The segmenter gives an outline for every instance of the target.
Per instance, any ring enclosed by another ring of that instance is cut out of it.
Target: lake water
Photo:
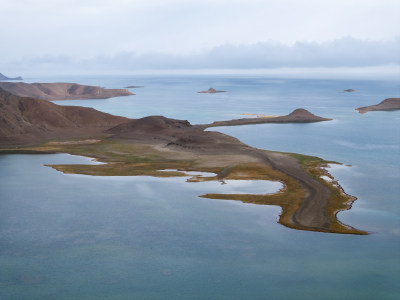
[[[359,114],[353,108],[377,103],[388,97],[400,97],[400,84],[394,81],[275,79],[259,76],[204,76],[140,76],[60,78],[28,78],[28,82],[65,81],[119,88],[129,85],[142,85],[146,87],[133,90],[137,95],[101,100],[58,101],[63,105],[90,106],[102,111],[134,118],[150,115],[158,115],[187,120],[194,124],[242,117],[240,113],[256,113],[270,115],[284,115],[296,108],[303,107],[320,116],[334,118],[334,121],[309,124],[269,124],[211,129],[229,134],[252,146],[265,149],[314,155],[352,166],[335,166],[329,170],[348,193],[358,198],[350,211],[339,213],[338,218],[346,224],[371,232],[368,236],[341,235],[293,230],[277,224],[280,208],[200,198],[201,194],[222,190],[218,184],[185,182],[185,178],[117,177],[98,177],[63,174],[43,165],[67,163],[94,163],[90,159],[63,154],[47,155],[0,155],[0,299],[322,299],[398,299],[400,292],[400,198],[400,111]],[[279,183],[227,183],[224,192],[272,192],[280,188]],[[196,94],[210,87],[230,91],[222,94]],[[356,93],[340,93],[347,88],[357,89]]]

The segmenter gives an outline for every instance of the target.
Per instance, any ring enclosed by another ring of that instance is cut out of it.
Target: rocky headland
[[[304,109],[295,109],[292,113],[284,116],[269,117],[245,118],[229,120],[225,121],[216,121],[212,123],[208,124],[196,125],[204,129],[211,127],[229,126],[246,125],[256,124],[275,123],[308,123],[326,121],[332,120],[333,119],[320,117],[315,115]]]
[[[362,114],[366,113],[370,111],[384,111],[399,110],[400,108],[400,98],[388,98],[379,103],[379,104],[356,108],[357,111]]]
[[[6,76],[1,73],[0,74],[0,80],[22,80],[24,79],[20,76],[14,78],[10,78]]]
[[[101,87],[95,86],[82,85],[74,83],[31,83],[31,84],[20,82],[15,83],[9,82],[0,82],[0,88],[1,88],[15,95],[23,97],[32,97],[47,100],[65,100],[88,99],[103,99],[121,96],[135,95],[126,89],[106,89]]]

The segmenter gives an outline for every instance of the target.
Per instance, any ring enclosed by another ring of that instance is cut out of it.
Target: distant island
[[[65,173],[82,174],[97,176],[148,176],[165,177],[188,176],[187,171],[198,171],[216,174],[208,177],[191,177],[188,181],[260,180],[280,181],[285,187],[275,194],[205,194],[200,196],[205,198],[235,200],[249,203],[280,206],[282,210],[279,221],[283,225],[296,229],[336,233],[359,234],[368,233],[343,224],[335,218],[338,211],[349,209],[355,198],[346,194],[324,167],[328,162],[316,157],[290,153],[281,153],[253,148],[230,136],[217,132],[204,130],[207,126],[192,125],[188,121],[171,119],[160,116],[152,116],[139,119],[129,119],[100,112],[95,109],[75,106],[62,106],[35,98],[20,97],[0,89],[0,153],[65,153],[93,157],[106,164],[92,165],[50,165],[55,169]],[[300,108],[287,116],[279,117],[284,122],[312,121],[317,117]]]
[[[370,111],[384,111],[399,110],[400,108],[400,98],[388,98],[379,103],[379,104],[362,107],[356,108],[355,110],[362,114],[366,113]]]
[[[145,86],[136,86],[133,85],[129,86],[124,87],[126,88],[142,88]]]
[[[57,100],[95,99],[103,99],[121,96],[135,95],[126,89],[107,89],[96,86],[82,85],[74,83],[31,83],[31,84],[20,82],[15,83],[9,82],[0,82],[0,88],[1,88],[15,95],[23,97],[32,97],[50,101]]]
[[[208,90],[204,91],[200,91],[197,93],[212,93],[210,94],[215,93],[220,93],[225,92],[227,91],[217,90],[213,88],[209,88]]]
[[[24,79],[20,76],[13,78],[6,77],[6,76],[1,73],[0,74],[0,80],[22,80]]]
[[[347,89],[342,92],[356,92],[356,90],[352,89]]]

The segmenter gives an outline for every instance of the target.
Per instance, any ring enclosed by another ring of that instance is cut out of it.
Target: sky
[[[400,64],[400,0],[338,0],[332,1],[308,0],[108,0],[0,0],[0,39],[0,71],[19,72],[29,69],[41,70],[62,68],[72,70],[104,71],[108,70],[121,71],[153,69],[255,69],[288,68],[355,68],[385,66],[397,68]]]

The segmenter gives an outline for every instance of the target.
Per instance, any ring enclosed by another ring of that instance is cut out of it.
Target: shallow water
[[[303,153],[341,162],[352,167],[336,166],[329,170],[348,193],[357,197],[352,210],[340,213],[339,218],[345,223],[373,233],[367,236],[340,235],[291,230],[277,223],[280,208],[198,198],[212,187],[197,183],[187,183],[184,178],[118,177],[95,177],[79,175],[65,175],[43,165],[54,163],[95,163],[86,158],[67,155],[0,155],[0,299],[266,299],[320,299],[322,294],[325,299],[397,299],[399,294],[400,207],[399,203],[400,153],[399,112],[378,112],[361,115],[354,111],[355,107],[377,103],[385,98],[400,96],[398,83],[387,81],[293,80],[257,77],[219,76],[165,77],[147,76],[143,77],[95,78],[32,78],[31,81],[74,81],[114,88],[143,84],[144,88],[133,90],[138,95],[102,100],[58,101],[65,105],[87,105],[106,112],[134,117],[161,115],[188,120],[194,124],[241,117],[239,113],[285,114],[301,106],[318,115],[334,118],[331,122],[308,124],[270,124],[212,129],[232,135],[253,146],[272,150]],[[195,93],[211,87],[230,92],[212,95]],[[346,88],[355,88],[357,93],[339,93]],[[243,187],[231,187],[235,192]]]

